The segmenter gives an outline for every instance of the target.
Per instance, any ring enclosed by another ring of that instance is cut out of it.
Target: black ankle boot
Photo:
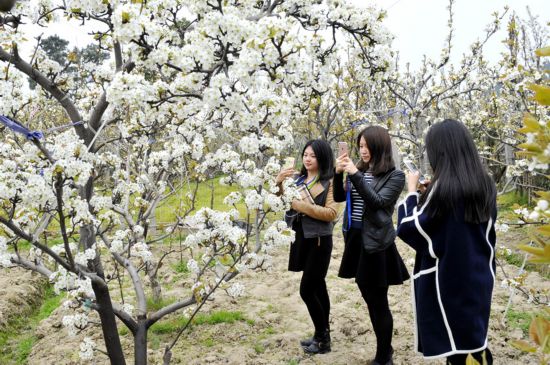
[[[318,335],[317,334],[313,337],[312,342],[307,346],[302,347],[306,353],[315,354],[323,354],[331,351],[331,343],[330,332],[326,329],[322,334]]]
[[[303,347],[309,347],[315,341],[314,337],[310,337],[312,338],[305,339],[300,341],[300,345]]]
[[[393,355],[394,351],[392,347],[389,358],[387,361],[383,362],[378,361],[375,359],[370,362],[369,365],[394,365],[393,359]]]
[[[315,342],[315,338],[318,337],[318,338],[322,337],[323,334],[322,333],[318,335],[316,331],[314,335],[314,336],[310,338],[306,339],[300,340],[300,345],[305,348],[305,347],[309,347],[311,345]],[[330,328],[327,328],[327,330],[329,338],[329,343],[330,341]]]

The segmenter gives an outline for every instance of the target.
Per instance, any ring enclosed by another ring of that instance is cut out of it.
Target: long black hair
[[[460,122],[450,119],[446,119],[431,126],[425,138],[428,159],[434,173],[430,185],[420,200],[422,205],[425,201],[427,196],[432,195],[426,207],[427,211],[431,216],[440,217],[453,213],[457,219],[457,207],[464,207],[464,221],[471,223],[479,223],[488,221],[495,207],[496,188],[495,184],[482,164],[480,157],[471,135],[466,127]]]
[[[359,150],[361,138],[365,139],[371,157],[368,165],[361,160],[357,163],[357,168],[362,171],[371,170],[373,175],[377,176],[378,175],[383,174],[395,167],[393,159],[391,139],[387,129],[379,126],[368,126],[360,132],[357,138],[357,146]]]
[[[329,143],[324,140],[318,139],[313,140],[309,140],[305,145],[302,152],[302,158],[304,154],[306,149],[311,146],[314,152],[318,165],[318,172],[319,180],[328,180],[332,178],[334,174],[334,158],[332,149]],[[300,171],[301,175],[307,175],[307,171],[303,165]]]

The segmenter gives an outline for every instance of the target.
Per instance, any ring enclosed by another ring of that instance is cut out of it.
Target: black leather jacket
[[[384,250],[394,243],[396,235],[394,226],[392,221],[392,217],[396,203],[405,184],[405,176],[403,172],[399,170],[393,169],[382,175],[376,176],[370,184],[363,179],[363,172],[359,171],[353,175],[349,175],[349,178],[364,201],[364,209],[362,227],[362,234],[363,244],[366,252],[371,253]],[[346,192],[344,189],[343,174],[336,174],[334,178],[334,201],[339,202],[346,201]],[[345,213],[343,225],[344,229],[348,226],[348,218]],[[346,206],[346,211],[352,208]],[[347,234],[344,230],[344,236]]]

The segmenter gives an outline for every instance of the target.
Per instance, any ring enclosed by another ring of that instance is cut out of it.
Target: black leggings
[[[392,351],[391,340],[392,342],[393,322],[393,318],[389,307],[387,295],[388,293],[388,287],[383,287],[369,286],[362,283],[358,283],[358,286],[367,305],[371,321],[377,340],[377,347],[375,359],[378,362],[384,364],[391,358]]]
[[[316,240],[308,255],[300,285],[300,295],[306,305],[315,328],[315,334],[320,335],[329,328],[330,302],[327,290],[325,279],[330,260],[330,256],[332,249],[332,236],[322,237],[320,241]]]
[[[493,365],[493,359],[492,354],[487,347],[485,350],[471,354],[475,360],[477,360],[480,364],[487,365]],[[468,354],[457,354],[447,357],[446,365],[462,365],[466,364],[466,361]],[[483,363],[483,352],[485,352],[486,363]]]

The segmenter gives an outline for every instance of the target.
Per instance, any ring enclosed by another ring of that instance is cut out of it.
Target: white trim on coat
[[[479,352],[486,349],[488,345],[488,341],[486,340],[484,344],[480,348],[468,350],[453,350],[442,354],[430,356],[423,356],[425,360],[426,359],[433,359],[447,357],[456,354],[466,354]]]
[[[440,309],[447,332],[451,346],[452,351],[456,351],[456,345],[454,339],[446,314],[441,297],[439,282],[439,277],[438,273],[439,265],[439,259],[436,259],[436,271],[435,275],[436,285],[436,292]]]
[[[401,220],[401,223],[405,222],[412,221],[423,213],[424,210],[427,206],[432,196],[433,188],[426,200],[422,206],[420,210],[418,210],[418,205],[414,207],[413,211],[411,216],[407,216]],[[407,212],[404,213],[407,215]],[[418,200],[417,203],[418,204]]]
[[[405,215],[407,215],[407,207],[406,200],[411,196],[416,196],[418,201],[420,194],[417,192],[409,192],[397,205],[398,207],[402,205],[404,205],[405,211]]]
[[[415,289],[414,291],[415,283],[414,285],[415,279],[413,274],[413,278],[411,281],[412,305],[413,309],[414,323],[414,346],[415,352],[422,354],[419,350],[419,343],[418,339],[419,335],[418,330],[418,322],[416,306],[416,300]]]
[[[493,283],[495,280],[495,273],[493,270],[492,263],[494,256],[494,250],[490,242],[489,237],[490,232],[492,225],[493,222],[491,217],[488,222],[487,227],[485,238],[488,245],[491,253],[489,261],[489,266],[491,273],[493,277]]]
[[[430,267],[432,268],[422,270],[417,273],[413,275],[413,279],[416,279],[423,275],[425,275],[433,272],[436,271],[437,267],[436,266]]]

